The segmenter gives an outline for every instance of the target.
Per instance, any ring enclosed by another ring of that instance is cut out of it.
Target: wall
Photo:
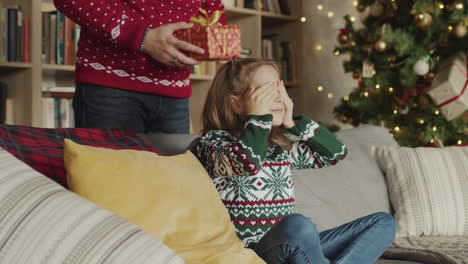
[[[307,20],[303,25],[303,66],[304,86],[303,93],[302,112],[316,121],[320,121],[326,124],[338,124],[343,127],[347,127],[347,125],[342,125],[334,117],[332,112],[335,105],[339,103],[341,98],[346,95],[356,86],[357,82],[351,76],[351,74],[345,74],[341,63],[349,56],[347,55],[333,56],[334,49],[337,44],[337,36],[340,29],[344,27],[344,21],[343,16],[346,14],[356,17],[356,26],[360,26],[360,17],[351,0],[339,0],[329,1],[309,0],[303,2],[303,15]],[[321,85],[325,89],[321,92],[317,92],[317,87]],[[329,99],[326,95],[332,92],[333,98]],[[317,5],[322,5],[323,9],[319,10]],[[330,18],[328,12],[333,12],[333,16]],[[318,45],[321,45],[322,49],[318,51]]]

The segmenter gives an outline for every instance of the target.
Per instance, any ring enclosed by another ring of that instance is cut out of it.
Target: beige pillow
[[[64,155],[69,185],[72,191],[121,216],[140,226],[143,230],[160,239],[189,263],[198,264],[235,264],[264,263],[252,250],[244,248],[243,244],[236,234],[235,229],[225,208],[216,190],[204,168],[191,152],[174,156],[159,156],[151,152],[130,150],[115,150],[85,146],[77,144],[69,140],[65,140],[65,151]]]
[[[395,218],[398,224],[398,236],[439,236],[468,235],[468,147],[424,148],[384,147],[372,147],[371,151],[375,156],[380,167],[386,174],[386,180],[391,202],[395,211]]]

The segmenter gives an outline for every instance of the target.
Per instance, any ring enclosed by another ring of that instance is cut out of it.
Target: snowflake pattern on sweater
[[[154,28],[164,25],[179,22],[190,22],[190,17],[201,15],[198,8],[204,8],[210,14],[216,10],[224,10],[221,0],[82,0],[53,0],[57,9],[80,26],[81,30],[78,48],[76,66],[76,82],[100,85],[109,87],[180,98],[188,98],[191,94],[191,87],[189,78],[191,67],[172,67],[159,63],[146,54],[139,52],[144,33],[147,28]],[[219,22],[225,24],[226,20],[224,14]]]
[[[268,146],[268,137],[271,131],[273,115],[253,116],[247,118],[244,129],[239,138],[234,137],[226,131],[214,130],[208,132],[202,136],[197,147],[197,155],[201,162],[205,166],[229,213],[238,235],[244,242],[246,246],[257,243],[270,228],[287,216],[294,212],[294,187],[291,169],[321,168],[335,164],[346,156],[347,152],[346,146],[324,127],[305,117],[296,117],[296,125],[288,130],[287,136],[293,143],[291,152],[276,146]]]

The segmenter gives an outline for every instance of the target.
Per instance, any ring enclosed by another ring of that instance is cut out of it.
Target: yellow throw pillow
[[[69,186],[72,191],[136,224],[148,233],[162,240],[188,263],[199,264],[221,263],[225,264],[264,263],[252,250],[244,248],[243,244],[237,237],[227,211],[221,201],[215,188],[205,170],[192,153],[188,152],[184,154],[173,156],[160,156],[146,151],[124,150],[114,150],[80,145],[66,139],[64,156]]]

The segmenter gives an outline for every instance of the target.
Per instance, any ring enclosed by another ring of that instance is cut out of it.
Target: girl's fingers
[[[270,88],[272,86],[273,82],[268,82],[264,84],[257,88],[254,88],[254,93],[253,91],[252,96],[255,95],[257,95],[265,93],[265,92],[269,90],[267,89]]]

